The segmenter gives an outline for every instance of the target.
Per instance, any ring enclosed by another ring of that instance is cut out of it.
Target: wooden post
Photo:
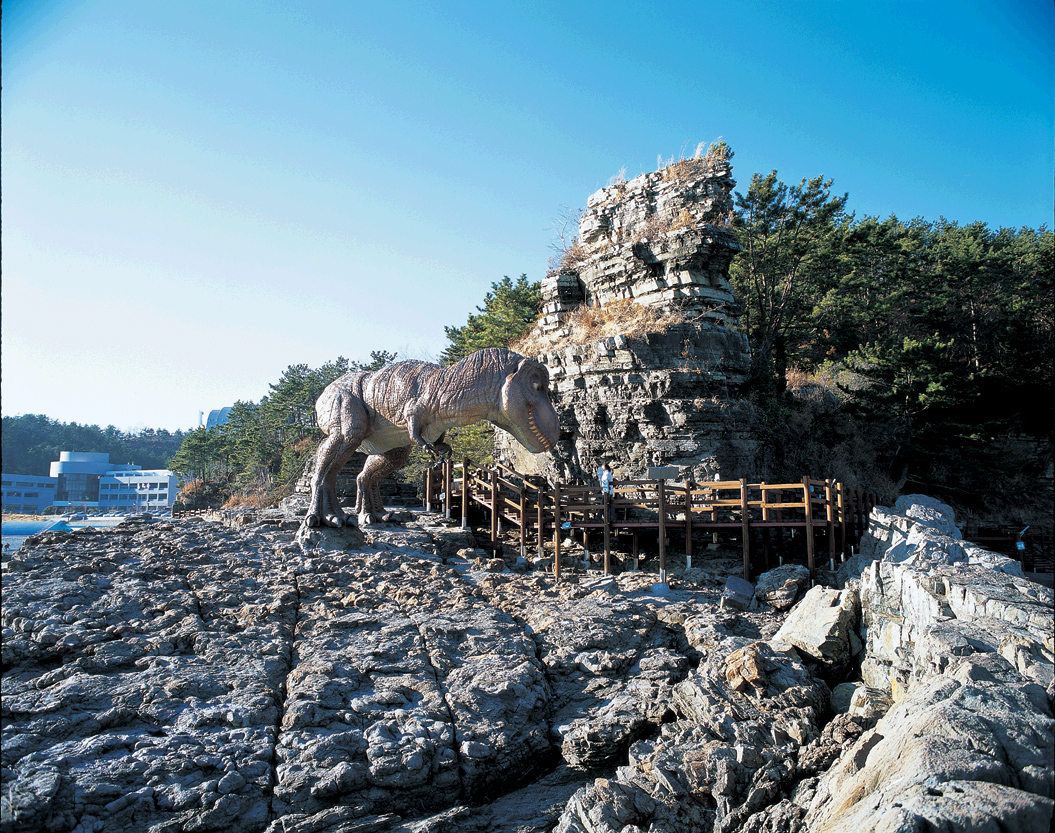
[[[526,538],[528,522],[527,499],[526,494],[527,490],[526,485],[522,478],[519,490],[519,494],[520,498],[518,510],[520,526],[519,540],[520,558],[526,558]]]
[[[686,480],[685,487],[685,544],[686,568],[691,570],[692,548],[692,488],[690,483]]]
[[[865,503],[865,497],[863,491],[859,488],[855,488],[853,496],[854,506],[852,539],[854,545],[858,547],[866,526]]]
[[[750,545],[750,534],[749,530],[750,516],[748,501],[748,486],[746,478],[741,478],[740,482],[741,498],[741,516],[743,547],[743,567],[744,579],[751,582]]]
[[[554,505],[554,576],[555,582],[559,582],[560,578],[561,558],[561,544],[560,540],[561,532],[561,517],[560,504],[561,498],[559,481],[555,484],[553,493]]]
[[[782,526],[777,528],[776,533],[778,561],[778,565],[782,566],[784,563],[785,548],[784,541],[784,529]],[[782,523],[784,519],[784,515],[782,507],[776,510],[776,520]],[[784,502],[784,493],[782,489],[780,493],[780,502]]]
[[[812,504],[810,486],[810,479],[808,476],[803,478],[803,492],[805,508],[805,529],[808,565],[811,581],[815,578],[815,567],[814,534],[812,514]]]
[[[431,467],[426,469],[425,476],[425,490],[424,507],[426,512],[431,512],[432,488],[433,470]]]
[[[828,539],[828,545],[830,569],[834,570],[835,566],[835,554],[836,550],[835,529],[836,525],[835,510],[835,503],[833,485],[834,481],[829,478],[825,482],[826,523]]]
[[[662,480],[658,480],[656,485],[658,501],[658,507],[659,565],[659,583],[666,583],[666,527],[665,482]]]
[[[451,510],[453,470],[453,464],[451,460],[446,460],[442,466],[442,472],[444,487],[444,512],[447,519],[451,519]]]
[[[496,468],[491,468],[490,501],[491,505],[490,534],[493,549],[497,555],[499,531],[498,480],[498,474]]]
[[[632,537],[633,541],[632,546],[632,551],[634,567],[635,571],[639,570],[639,550],[638,531],[635,527],[632,532]]]
[[[763,562],[765,570],[768,570],[770,565],[770,529],[767,527],[763,527]],[[767,494],[766,483],[760,483],[761,511],[762,522],[765,523],[769,521],[769,506],[767,500]]]
[[[846,561],[849,553],[849,544],[847,532],[847,522],[846,491],[843,483],[837,482],[837,491],[838,518],[840,533],[840,559],[843,564]]]
[[[544,549],[543,545],[544,537],[545,507],[546,493],[542,486],[538,486],[537,507],[538,541],[538,557],[541,559],[544,555]]]
[[[605,575],[611,575],[610,527],[610,514],[611,508],[608,494],[602,491],[603,513],[603,524],[604,558],[603,567]]]
[[[469,458],[464,456],[462,466],[462,483],[461,506],[461,529],[468,528],[468,517],[469,507],[472,497],[471,487],[470,466]]]

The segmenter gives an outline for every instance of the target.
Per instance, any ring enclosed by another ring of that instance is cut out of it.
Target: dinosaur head
[[[549,374],[545,366],[530,359],[519,357],[520,361],[512,372],[506,376],[501,391],[500,412],[492,422],[510,433],[526,448],[534,454],[552,450],[558,440],[559,432],[558,416],[548,396]]]

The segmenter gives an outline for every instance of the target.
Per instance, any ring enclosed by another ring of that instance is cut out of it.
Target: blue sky
[[[435,358],[445,345],[444,325],[460,325],[502,275],[543,278],[561,206],[577,207],[623,168],[629,178],[720,137],[732,146],[738,190],[745,192],[752,174],[775,170],[787,183],[824,173],[857,214],[987,222],[993,228],[1052,225],[1055,133],[1055,11],[1048,0],[973,2],[625,2],[437,3],[91,2],[8,2],[2,16],[2,413],[43,413],[57,419],[133,428],[193,428],[201,411],[261,397],[289,364],[319,365],[340,355],[362,360],[380,348],[415,358]]]

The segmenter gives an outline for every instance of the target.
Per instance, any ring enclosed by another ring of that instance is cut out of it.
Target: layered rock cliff
[[[543,281],[543,312],[534,332],[515,348],[536,356],[549,368],[563,433],[556,455],[531,456],[510,441],[498,442],[505,461],[518,470],[565,479],[593,480],[599,463],[608,459],[625,478],[645,476],[648,465],[675,465],[699,482],[748,472],[755,444],[744,423],[748,407],[738,394],[748,375],[750,358],[746,338],[734,328],[740,314],[728,278],[728,266],[739,247],[727,227],[732,210],[731,192],[735,185],[727,156],[718,149],[707,156],[686,160],[592,194],[580,222],[577,243],[565,254],[558,268]]]

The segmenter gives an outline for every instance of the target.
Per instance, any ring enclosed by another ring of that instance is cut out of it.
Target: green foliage
[[[239,401],[234,404],[226,423],[208,430],[200,428],[188,435],[168,466],[181,477],[188,502],[221,498],[240,502],[267,503],[289,494],[322,436],[316,422],[315,403],[325,387],[347,372],[375,370],[393,361],[397,354],[386,351],[373,351],[369,362],[350,362],[343,357],[314,369],[305,364],[289,365],[259,403]]]
[[[529,282],[526,276],[522,274],[515,283],[507,276],[495,283],[485,297],[483,306],[477,308],[479,314],[470,314],[467,323],[461,327],[446,326],[445,332],[450,343],[441,354],[441,364],[450,365],[478,350],[490,347],[507,347],[527,332],[537,319],[541,308],[541,287],[539,282]]]
[[[203,425],[186,435],[180,447],[169,461],[169,468],[178,475],[190,480],[199,479],[205,480],[219,475],[221,462],[219,453],[220,443],[220,436],[218,428],[206,429]]]
[[[83,425],[76,423],[63,423],[41,415],[30,414],[2,418],[2,452],[4,472],[48,476],[51,462],[58,460],[60,451],[74,451],[109,454],[112,463],[134,463],[145,469],[164,469],[169,458],[180,446],[186,435],[182,430],[172,433],[163,429],[147,429],[137,432],[125,433],[112,426]]]
[[[841,424],[842,435],[827,437],[830,446],[853,434],[871,447],[895,486],[907,484],[964,507],[982,493],[994,500],[992,483],[1019,483],[1013,467],[1022,467],[1022,454],[995,453],[1022,432],[1037,439],[1041,452],[1027,467],[1038,475],[1051,454],[1053,287],[1055,236],[1047,228],[993,231],[981,222],[962,226],[948,221],[856,219],[846,212],[847,197],[830,197],[831,182],[819,177],[788,188],[772,174],[753,177],[747,196],[737,195],[738,214],[734,226],[742,247],[730,270],[754,356],[750,389],[775,437],[782,437],[806,411],[798,393],[784,392],[790,373],[837,367],[832,392],[840,406],[827,424]],[[867,441],[868,432],[885,436],[885,442]]]
[[[733,227],[743,250],[731,265],[730,278],[745,311],[744,322],[758,362],[772,363],[782,386],[787,367],[788,343],[802,341],[806,336],[807,314],[816,288],[836,266],[837,255],[845,229],[844,211],[848,196],[832,197],[830,193],[831,181],[820,176],[790,187],[779,181],[774,170],[768,176],[753,175],[747,196],[736,195],[737,212]]]

